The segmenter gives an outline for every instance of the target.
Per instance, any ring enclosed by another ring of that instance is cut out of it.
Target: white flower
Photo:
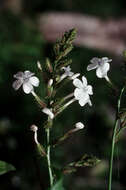
[[[75,125],[76,128],[79,129],[83,129],[84,128],[84,124],[81,122],[77,122]]]
[[[64,78],[69,77],[70,80],[74,80],[76,78],[80,76],[80,73],[75,73],[75,75],[72,71],[71,73],[71,70],[70,66],[66,66],[68,67],[63,67],[60,69],[66,71],[61,75],[60,80],[61,82]]]
[[[104,79],[108,80],[107,72],[109,71],[110,67],[109,61],[110,63],[112,60],[113,59],[109,59],[106,57],[100,58],[94,57],[93,60],[92,58],[90,62],[93,64],[89,64],[87,68],[88,71],[95,69],[96,69],[96,74],[98,78],[106,78]]]
[[[14,75],[14,78],[18,79],[12,83],[14,84],[12,84],[12,85],[15,90],[18,90],[21,86],[22,84],[23,88],[23,91],[27,94],[31,93],[34,89],[33,86],[38,87],[39,85],[39,79],[37,77],[33,76],[35,74],[29,71],[25,71],[23,72],[18,72],[18,73]]]
[[[42,112],[46,114],[51,118],[49,119],[53,119],[54,118],[54,114],[53,113],[50,109],[46,107],[47,108],[42,109]]]
[[[73,76],[74,74],[75,73],[71,72],[71,70],[70,66],[66,66],[68,67],[63,67],[60,69],[65,71],[64,72],[61,76],[60,79],[61,82],[64,78]]]
[[[82,81],[78,79],[74,79],[73,81],[73,85],[76,87],[77,87],[74,91],[74,95],[76,100],[78,100],[80,105],[83,106],[87,103],[91,106],[92,104],[90,98],[90,96],[88,96],[93,94],[92,87],[91,85],[87,85],[87,80],[83,75],[82,80]]]
[[[61,69],[65,71],[64,74],[65,75],[67,76],[65,77],[70,76],[71,76],[75,73],[71,72],[71,70],[70,66],[66,66],[68,67],[62,67]]]

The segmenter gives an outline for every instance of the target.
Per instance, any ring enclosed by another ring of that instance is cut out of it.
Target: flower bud
[[[38,128],[37,126],[33,124],[30,128],[31,128],[31,131],[35,132],[39,129]]]
[[[79,129],[83,129],[85,127],[83,123],[79,122],[78,121],[75,125],[76,128]]]
[[[37,66],[40,71],[42,71],[42,67],[39,60],[38,62],[37,60]]]
[[[37,133],[38,127],[37,126],[33,124],[30,128],[31,128],[31,129],[34,133],[34,140],[37,145],[39,144],[37,137]]]
[[[50,86],[51,87],[53,83],[53,79],[50,79],[48,82],[48,86]]]
[[[46,114],[51,118],[49,119],[53,119],[54,118],[54,114],[53,113],[50,109],[46,107],[47,108],[42,109],[42,112]]]

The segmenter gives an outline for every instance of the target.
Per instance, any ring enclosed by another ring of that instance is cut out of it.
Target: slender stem
[[[52,187],[53,183],[53,177],[51,165],[50,152],[50,128],[48,128],[46,129],[47,135],[47,159],[48,167],[50,182],[50,187]]]
[[[77,100],[74,98],[72,99],[64,105],[63,104],[63,108],[62,106],[55,115],[55,117],[59,114],[71,104]]]
[[[64,109],[74,102],[75,101],[77,100],[74,98],[72,99],[63,106]]]
[[[113,163],[114,153],[115,145],[116,135],[119,119],[118,118],[118,114],[120,110],[120,107],[122,95],[125,88],[124,86],[121,91],[120,95],[118,99],[117,112],[116,118],[113,130],[112,142],[111,149],[110,163],[109,172],[109,181],[108,190],[111,190],[112,188],[112,175]]]
[[[124,86],[121,91],[118,101],[118,114],[120,110],[120,107],[122,95],[125,89],[125,86]]]
[[[66,100],[74,96],[74,93],[70,93],[70,94],[64,97],[63,99]]]
[[[114,155],[115,141],[116,133],[118,125],[118,120],[116,120],[114,127],[112,141],[111,151],[110,162],[109,175],[109,186],[108,190],[111,190],[112,182],[112,176],[113,162]]]
[[[43,103],[45,102],[41,100],[37,94],[33,91],[31,91],[31,93],[34,97],[38,104],[43,108],[47,107],[46,106],[46,103]]]
[[[105,78],[112,90],[113,89],[115,92],[117,96],[118,94],[118,90],[116,86],[114,86],[116,85],[112,83],[108,76],[105,77]]]

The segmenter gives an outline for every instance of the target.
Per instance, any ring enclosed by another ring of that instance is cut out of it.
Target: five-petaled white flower
[[[70,77],[75,74],[72,72],[71,73],[71,69],[70,66],[66,66],[68,67],[63,67],[60,69],[65,71],[64,72],[61,76],[60,79],[61,82],[64,78],[69,77]]]
[[[108,59],[107,57],[99,58],[96,57],[92,58],[90,62],[93,64],[89,64],[87,68],[88,71],[95,69],[96,69],[96,74],[98,78],[105,78],[108,82],[109,80],[109,79],[107,75],[108,70],[109,72],[110,66],[109,62],[113,61],[111,60],[113,59]]]
[[[25,71],[23,72],[18,72],[18,73],[14,75],[14,78],[18,79],[12,83],[14,84],[12,84],[12,85],[15,90],[18,90],[21,86],[22,84],[23,90],[26,94],[28,94],[34,91],[34,90],[33,86],[38,87],[39,85],[39,79],[37,77],[33,76],[35,74],[29,71]]]
[[[87,103],[91,106],[92,104],[90,98],[89,94],[90,95],[93,95],[92,87],[91,85],[87,85],[87,80],[83,75],[82,77],[82,81],[78,79],[74,79],[73,82],[74,86],[77,87],[74,91],[74,95],[76,100],[78,100],[80,105],[83,106]]]

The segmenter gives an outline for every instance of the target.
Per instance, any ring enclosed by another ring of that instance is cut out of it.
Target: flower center
[[[29,78],[25,78],[24,81],[26,84],[29,80]]]
[[[30,77],[29,76],[25,76],[24,74],[23,78],[23,82],[26,82],[24,83],[28,82]]]
[[[99,59],[98,64],[99,66],[103,66],[105,62],[101,59]]]

